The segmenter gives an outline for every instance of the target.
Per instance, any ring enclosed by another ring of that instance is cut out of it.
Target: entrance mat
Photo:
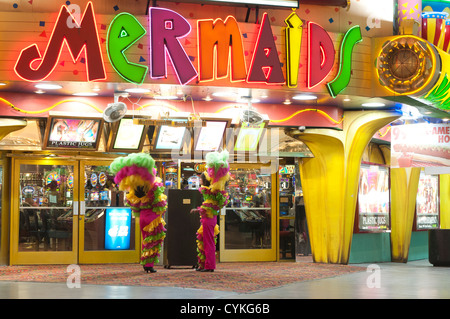
[[[228,291],[243,293],[248,293],[278,287],[289,284],[309,280],[313,280],[332,277],[351,273],[365,271],[365,267],[307,262],[239,262],[237,263],[218,263],[215,272],[205,273],[196,271],[192,268],[174,267],[167,269],[162,266],[155,266],[157,273],[146,273],[139,264],[106,264],[80,265],[80,284],[134,286],[176,287]],[[65,265],[34,265],[32,266],[10,266],[0,267],[0,281],[20,281],[58,283],[67,283],[69,276],[73,277],[73,269]]]

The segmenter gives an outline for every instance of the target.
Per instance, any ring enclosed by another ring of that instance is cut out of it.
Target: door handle
[[[73,204],[73,216],[77,216],[78,214],[78,201],[74,201]]]
[[[80,215],[83,216],[85,215],[85,201],[80,201]]]

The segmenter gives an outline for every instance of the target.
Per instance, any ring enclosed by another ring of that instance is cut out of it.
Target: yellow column
[[[352,111],[345,113],[343,130],[339,131],[328,129],[307,129],[304,134],[295,137],[306,143],[314,155],[314,158],[304,158],[300,170],[310,237],[310,241],[314,262],[347,264],[349,259],[355,214],[361,157],[365,148],[377,130],[378,130],[399,117],[399,113],[388,111]]]
[[[450,174],[444,174],[440,176],[440,223],[441,229],[450,229]]]
[[[413,167],[415,168],[395,168],[391,169],[391,260],[394,262],[407,262],[413,223],[415,212],[416,199],[421,168]]]

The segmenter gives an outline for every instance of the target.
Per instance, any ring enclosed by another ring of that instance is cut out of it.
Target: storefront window
[[[109,166],[85,165],[84,191],[85,210],[84,235],[84,251],[112,249],[116,250],[129,249],[134,250],[135,246],[134,240],[135,228],[135,219],[130,210],[110,210],[113,208],[125,207],[125,192],[119,191],[114,182],[114,175],[109,172]]]
[[[19,229],[19,251],[38,251],[42,250],[65,251],[72,251],[73,207],[73,166],[55,165],[26,165],[22,164],[20,167],[20,193],[19,204],[20,208]]]
[[[359,213],[359,231],[382,231],[390,229],[390,218],[389,220],[390,206],[389,179],[389,173],[388,168],[374,165],[361,165],[359,191],[358,195]]]
[[[426,175],[422,173],[419,180],[418,190],[416,204],[416,230],[428,229],[432,229],[439,228],[439,199],[438,195],[439,185],[439,180],[438,176]]]
[[[262,173],[261,169],[232,169],[230,172],[230,179],[227,189],[230,197],[230,201],[226,209],[225,224],[225,249],[266,249],[271,248],[271,175]]]

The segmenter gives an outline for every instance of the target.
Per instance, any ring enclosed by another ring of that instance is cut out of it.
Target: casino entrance
[[[138,221],[124,205],[124,193],[119,191],[113,182],[113,177],[109,172],[109,165],[113,159],[103,160],[80,159],[75,156],[52,158],[48,156],[37,159],[30,159],[30,155],[16,155],[11,162],[12,181],[11,190],[11,231],[10,250],[11,264],[48,264],[119,263],[139,262],[140,240]]]

